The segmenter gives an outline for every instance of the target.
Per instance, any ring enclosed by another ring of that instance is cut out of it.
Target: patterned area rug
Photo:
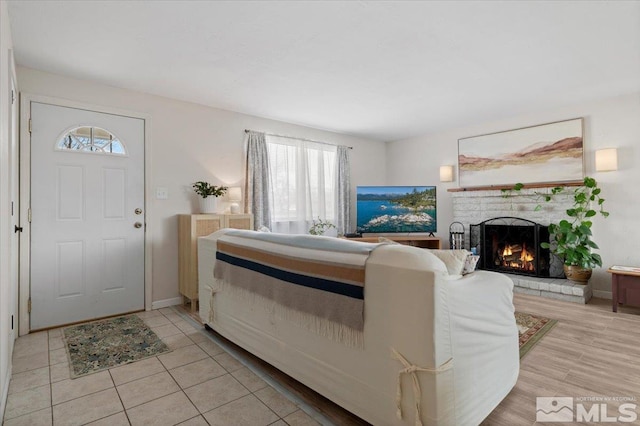
[[[519,333],[520,358],[522,359],[542,338],[545,334],[553,328],[557,322],[557,320],[536,316],[527,313],[515,312],[517,326]]]
[[[163,353],[170,350],[145,323],[137,315],[129,315],[67,327],[63,331],[70,362],[71,377],[75,378]]]

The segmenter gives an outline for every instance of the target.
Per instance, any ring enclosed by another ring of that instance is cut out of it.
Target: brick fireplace
[[[553,203],[540,203],[536,193],[550,192],[551,188],[524,189],[505,198],[500,190],[463,191],[450,193],[453,201],[453,220],[462,223],[465,228],[465,240],[464,245],[467,249],[471,249],[471,226],[486,223],[492,227],[500,224],[492,221],[498,218],[517,218],[516,226],[528,226],[533,223],[545,228],[552,222],[557,222],[565,218],[565,211],[572,206],[572,200],[567,196],[555,196]],[[515,271],[505,269],[503,261],[511,262],[515,261],[514,265],[524,265],[524,269],[530,268],[521,259],[523,241],[527,252],[531,250],[535,251],[541,241],[522,240],[515,243],[509,255],[509,250],[500,252],[500,247],[505,244],[491,234],[496,228],[490,228],[490,242],[485,241],[486,247],[478,247],[476,240],[472,241],[481,256],[480,264],[483,269],[495,270],[507,274],[514,283],[514,291],[517,292],[585,304],[592,296],[591,285],[577,285],[562,278],[562,264],[551,256],[546,262],[544,259],[547,254],[537,254],[543,258],[543,265],[537,269],[547,270],[546,275],[519,270]],[[523,228],[516,228],[515,234]],[[491,251],[491,256],[484,256]],[[486,267],[487,263],[494,266]]]

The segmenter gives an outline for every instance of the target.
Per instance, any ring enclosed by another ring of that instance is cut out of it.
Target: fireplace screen
[[[548,227],[523,219],[508,217],[502,217],[488,220],[476,225],[471,225],[471,232],[470,237],[471,247],[475,247],[480,257],[479,268],[483,269],[541,277],[550,277],[550,259],[549,250],[540,247],[540,242],[549,242],[549,236]]]

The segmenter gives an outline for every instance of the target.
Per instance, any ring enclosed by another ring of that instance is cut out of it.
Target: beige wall
[[[623,96],[583,103],[566,108],[519,116],[477,126],[462,126],[447,132],[387,143],[387,184],[438,184],[438,236],[448,239],[448,227],[453,219],[451,195],[446,190],[457,186],[457,182],[441,184],[438,177],[439,166],[447,164],[457,164],[457,139],[466,137],[579,117],[585,117],[585,160],[586,174],[598,180],[611,215],[607,220],[596,216],[593,227],[594,239],[599,246],[605,267],[615,264],[640,266],[640,230],[636,205],[640,204],[640,192],[637,187],[640,180],[640,94],[634,93]],[[594,165],[594,151],[609,147],[618,147],[619,171],[596,173]],[[604,268],[595,270],[592,280],[595,297],[611,297],[610,277]]]
[[[595,239],[600,245],[605,264],[639,264],[640,233],[637,229],[634,210],[628,207],[637,203],[640,195],[633,187],[640,179],[640,119],[640,95],[636,94],[595,101],[561,109],[515,117],[475,126],[465,126],[442,133],[386,143],[377,142],[145,94],[19,67],[18,78],[21,90],[26,93],[59,97],[87,103],[124,109],[150,114],[152,118],[152,176],[151,188],[166,187],[169,191],[169,200],[154,200],[152,205],[153,283],[153,301],[161,301],[177,297],[176,214],[197,212],[196,199],[188,185],[197,180],[208,180],[218,184],[238,185],[243,181],[244,132],[246,128],[352,145],[352,185],[405,184],[438,184],[438,236],[448,239],[448,227],[452,219],[452,201],[447,189],[458,186],[456,182],[441,184],[437,175],[440,164],[457,164],[457,142],[459,138],[570,118],[585,117],[585,158],[587,174],[600,180],[611,216],[608,220],[596,219],[594,226]],[[593,162],[594,150],[606,147],[619,147],[619,172],[595,173]],[[598,269],[593,279],[596,296],[610,296],[609,275]]]
[[[352,146],[352,185],[383,184],[385,173],[385,147],[383,143],[266,119],[111,87],[92,82],[74,79],[25,68],[18,68],[18,79],[22,93],[57,97],[101,106],[112,107],[150,114],[152,118],[151,141],[152,183],[154,199],[150,207],[152,216],[153,276],[153,301],[158,302],[178,297],[177,248],[177,214],[197,212],[197,198],[190,188],[190,184],[198,180],[206,180],[216,184],[241,185],[244,173],[244,128],[295,136]],[[169,192],[169,200],[155,200],[156,187],[166,187]]]

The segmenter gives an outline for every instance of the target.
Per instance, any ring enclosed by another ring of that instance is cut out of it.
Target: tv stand
[[[432,233],[428,236],[380,236],[382,237],[401,244],[422,248],[433,249],[441,249],[441,242],[440,238],[436,237],[435,238]],[[364,242],[375,243],[379,242],[379,237],[360,237],[358,238],[349,238],[350,240]]]

